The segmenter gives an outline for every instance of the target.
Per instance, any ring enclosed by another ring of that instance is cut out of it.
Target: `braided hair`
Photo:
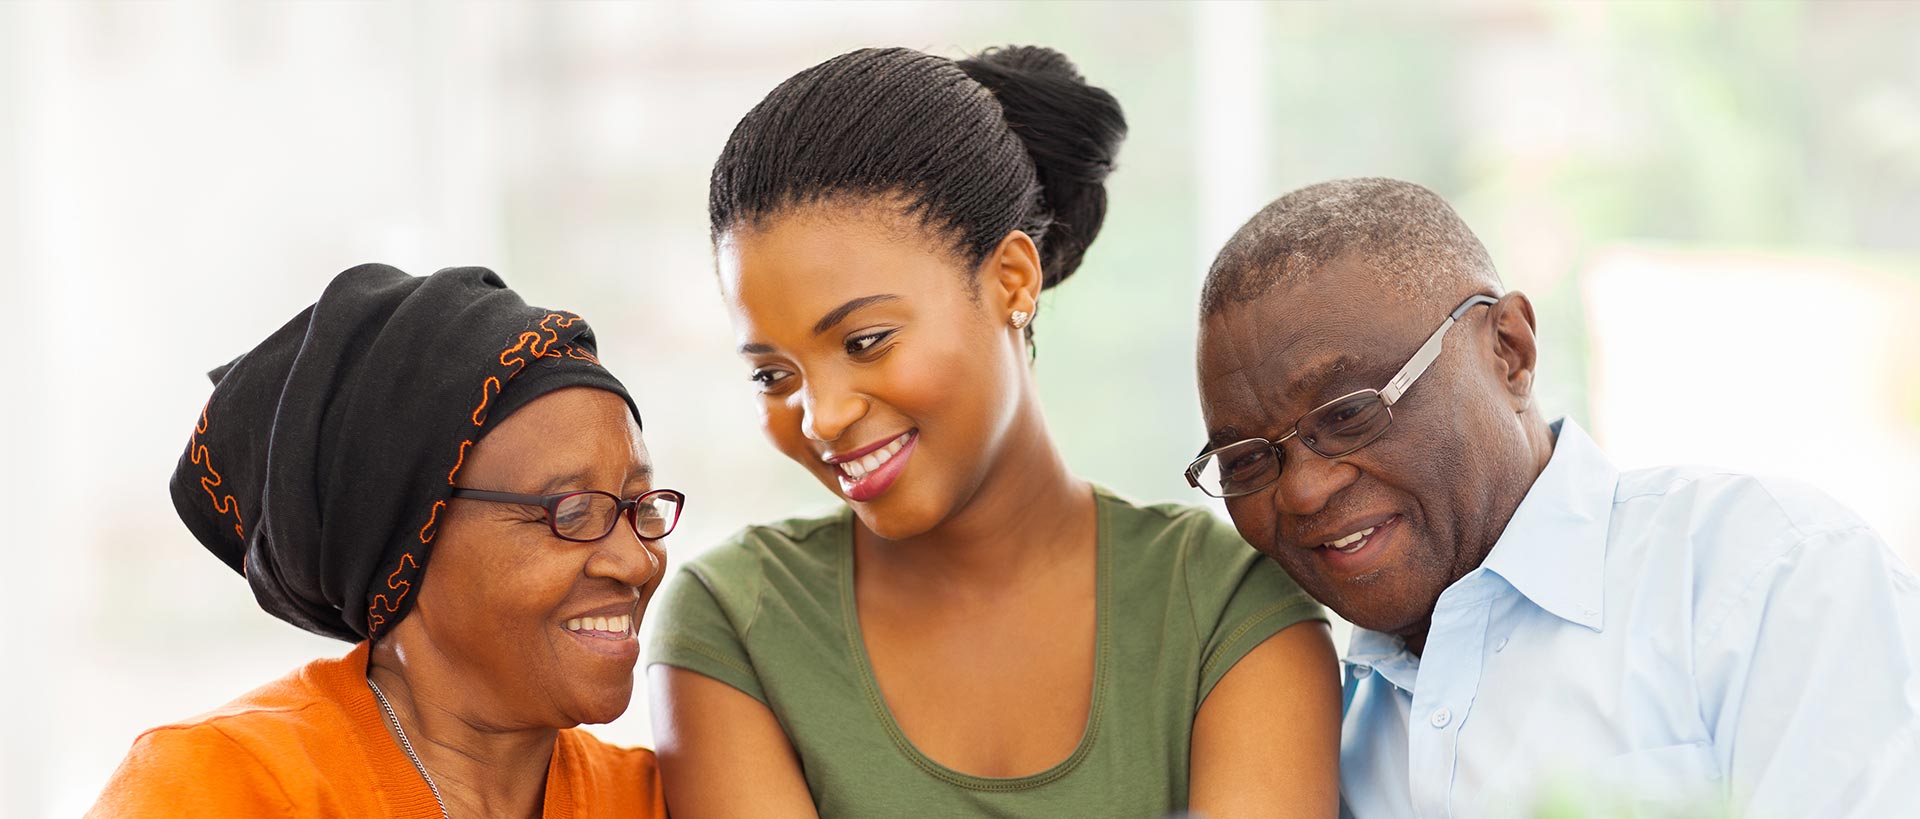
[[[1010,45],[956,61],[904,48],[862,49],[840,55],[798,73],[775,88],[739,122],[716,161],[711,178],[709,210],[713,240],[741,227],[754,227],[787,208],[843,197],[896,197],[928,227],[952,239],[956,254],[974,271],[1012,230],[1025,231],[1038,246],[1045,289],[1070,277],[1101,228],[1108,204],[1103,183],[1127,128],[1119,103],[1103,89],[1088,85],[1065,55],[1044,47]]]

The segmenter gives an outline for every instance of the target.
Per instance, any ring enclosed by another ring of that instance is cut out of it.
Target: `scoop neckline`
[[[848,648],[857,662],[862,688],[869,705],[895,745],[896,750],[930,776],[953,785],[972,790],[994,792],[1019,791],[1045,786],[1072,773],[1089,755],[1097,739],[1108,696],[1110,670],[1109,597],[1111,563],[1108,559],[1109,508],[1114,499],[1102,486],[1091,485],[1096,506],[1095,572],[1096,576],[1095,622],[1095,661],[1092,696],[1079,743],[1065,759],[1041,771],[1014,777],[991,777],[965,773],[942,764],[924,753],[908,738],[883,697],[864,639],[854,592],[853,510],[844,506],[839,520],[842,526],[840,568],[841,610]]]

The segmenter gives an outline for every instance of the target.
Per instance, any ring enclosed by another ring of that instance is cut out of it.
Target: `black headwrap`
[[[436,527],[468,448],[508,414],[544,393],[570,386],[593,386],[620,394],[639,419],[627,390],[596,360],[595,340],[586,322],[574,314],[529,306],[488,269],[449,268],[421,279],[384,265],[363,265],[338,274],[317,302],[249,352],[209,374],[216,385],[169,483],[175,507],[187,526],[209,550],[247,578],[262,608],[308,631],[349,641],[380,637],[409,612],[431,553]]]

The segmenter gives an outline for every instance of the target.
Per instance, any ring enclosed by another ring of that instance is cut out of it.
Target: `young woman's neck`
[[[1071,473],[1049,434],[1035,392],[1029,388],[1023,398],[1008,438],[1002,443],[982,481],[955,514],[930,531],[905,540],[888,542],[882,551],[892,567],[948,581],[999,583],[1036,565],[1057,561],[1090,544],[1095,527],[1092,486]]]
[[[548,769],[558,732],[551,727],[501,728],[472,699],[480,686],[461,680],[446,657],[432,647],[418,648],[422,640],[409,640],[416,645],[411,651],[396,638],[403,636],[397,631],[373,647],[367,673],[388,701],[414,751],[432,779],[450,816],[537,817],[542,814]]]

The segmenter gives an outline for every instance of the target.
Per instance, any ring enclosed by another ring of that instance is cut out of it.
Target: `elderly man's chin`
[[[1408,543],[1398,543],[1409,533],[1399,531],[1398,536],[1369,547],[1380,549],[1380,553],[1369,555],[1364,566],[1344,565],[1350,556],[1326,555],[1326,548],[1302,549],[1278,561],[1304,590],[1347,622],[1368,630],[1392,634],[1400,633],[1424,618],[1438,593],[1428,589],[1407,558]]]

